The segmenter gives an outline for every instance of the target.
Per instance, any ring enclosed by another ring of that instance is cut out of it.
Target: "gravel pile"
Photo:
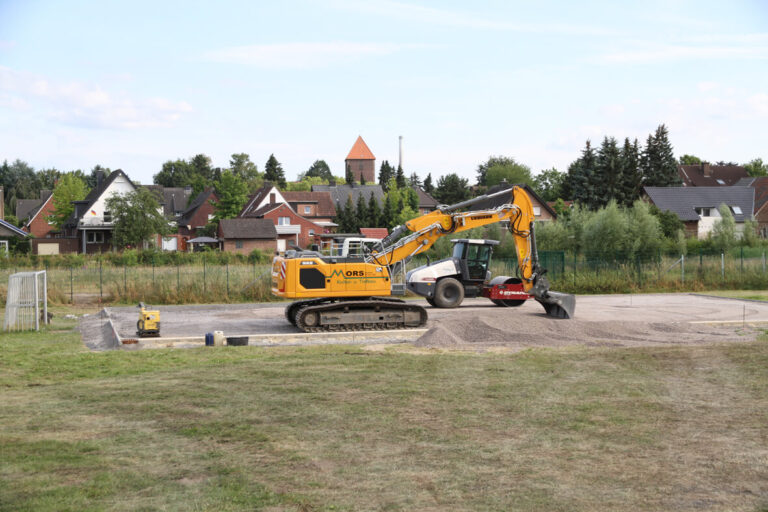
[[[565,320],[555,319],[542,315],[527,315],[511,314],[509,309],[501,308],[467,317],[458,315],[443,319],[415,342],[416,346],[476,350],[503,347],[513,350],[520,350],[531,347],[553,347],[573,345],[626,347],[635,346],[701,344],[708,343],[754,340],[760,331],[748,326],[717,326],[672,322],[668,323],[631,321],[586,321],[577,319]]]

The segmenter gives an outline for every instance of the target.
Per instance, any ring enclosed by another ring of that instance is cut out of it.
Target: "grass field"
[[[411,354],[397,347],[379,353],[348,347],[260,349],[255,347],[91,353],[82,348],[72,320],[61,320],[62,307],[48,332],[0,336],[0,511],[109,510],[547,510],[768,510],[768,342],[672,348],[531,350],[513,355],[439,353]]]

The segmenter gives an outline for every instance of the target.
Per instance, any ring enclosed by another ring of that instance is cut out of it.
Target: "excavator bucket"
[[[545,309],[548,316],[565,319],[572,319],[575,312],[575,295],[551,291],[547,291],[540,296],[535,296],[535,298]]]

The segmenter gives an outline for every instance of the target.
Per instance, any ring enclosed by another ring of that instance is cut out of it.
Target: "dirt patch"
[[[721,342],[754,341],[762,330],[749,326],[691,324],[686,322],[602,321],[560,320],[534,315],[519,316],[511,315],[504,309],[479,312],[471,316],[457,316],[445,318],[416,341],[414,346],[467,350],[488,350],[502,347],[513,351],[533,347],[554,347],[576,345],[606,347],[700,344]]]

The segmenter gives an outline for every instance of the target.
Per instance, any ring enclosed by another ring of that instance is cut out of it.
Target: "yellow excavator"
[[[429,249],[439,238],[498,222],[507,222],[515,243],[518,265],[518,277],[523,291],[543,305],[548,316],[559,318],[572,318],[575,307],[574,295],[550,291],[544,270],[539,265],[534,232],[534,215],[531,201],[524,189],[515,186],[493,194],[481,196],[449,206],[441,204],[436,210],[415,218],[396,228],[375,247],[360,256],[327,256],[315,251],[288,251],[274,258],[272,268],[272,293],[280,297],[297,300],[286,307],[285,314],[288,321],[303,331],[310,332],[412,328],[423,326],[427,320],[427,311],[420,305],[393,297],[406,294],[405,265],[412,257]],[[463,211],[477,203],[509,194],[508,202],[495,208]],[[402,274],[402,282],[395,283],[393,278]]]

